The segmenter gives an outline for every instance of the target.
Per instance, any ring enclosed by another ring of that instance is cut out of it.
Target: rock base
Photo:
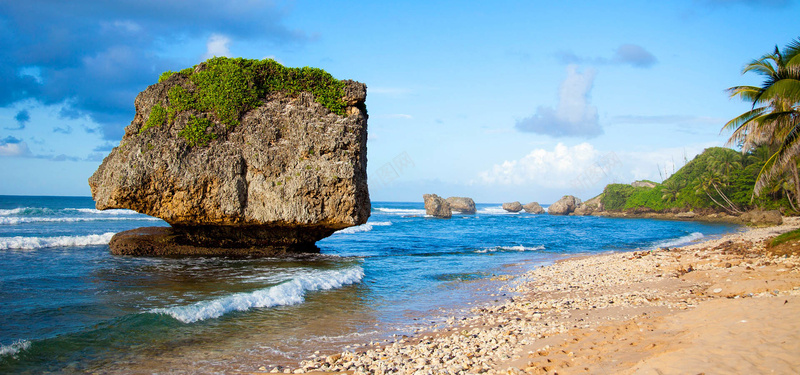
[[[146,256],[223,256],[246,257],[282,256],[307,253],[319,253],[320,249],[315,244],[323,233],[325,237],[333,233],[333,229],[305,228],[269,228],[229,227],[185,228],[159,227],[144,227],[117,233],[111,240],[109,244],[112,254],[119,255]],[[231,236],[232,232],[238,235]]]

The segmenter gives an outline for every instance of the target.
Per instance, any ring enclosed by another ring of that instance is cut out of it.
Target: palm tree
[[[662,200],[666,200],[669,204],[670,203],[677,199],[680,193],[680,190],[684,187],[683,181],[678,181],[674,179],[667,179],[662,186]]]
[[[743,73],[754,72],[765,77],[761,86],[737,86],[727,89],[731,96],[752,102],[752,109],[733,119],[724,125],[723,130],[734,130],[727,144],[741,146],[744,153],[753,150],[762,145],[772,146],[775,150],[759,172],[754,189],[754,195],[758,195],[768,185],[770,181],[788,169],[792,174],[795,184],[795,195],[800,203],[800,177],[797,172],[797,162],[800,155],[800,38],[793,41],[782,51],[776,46],[774,51],[761,57],[745,66]]]

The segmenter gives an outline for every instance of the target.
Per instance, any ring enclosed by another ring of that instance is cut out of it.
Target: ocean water
[[[323,354],[355,349],[360,342],[391,340],[394,334],[413,334],[415,330],[476,305],[510,297],[497,291],[492,275],[516,274],[570,255],[677,246],[739,229],[732,225],[638,219],[511,214],[502,210],[499,204],[479,204],[477,215],[454,215],[450,221],[426,217],[422,203],[375,202],[369,223],[343,230],[319,242],[320,254],[287,258],[155,258],[112,256],[107,245],[114,233],[143,226],[166,226],[163,221],[127,210],[96,211],[91,198],[0,196],[0,373],[220,373],[257,370],[261,366],[292,365],[320,350]]]

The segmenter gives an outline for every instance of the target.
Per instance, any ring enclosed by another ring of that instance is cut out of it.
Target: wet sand
[[[363,346],[356,350],[339,353],[319,353],[294,368],[260,368],[264,372],[323,373],[327,372],[425,374],[461,373],[514,374],[691,374],[761,373],[800,374],[800,256],[770,256],[765,249],[765,241],[781,233],[800,227],[800,218],[786,218],[782,226],[752,229],[686,247],[572,258],[519,275],[507,275],[506,291],[516,297],[487,306],[474,308],[466,317],[448,319],[445,324],[412,337],[398,337],[390,342]]]

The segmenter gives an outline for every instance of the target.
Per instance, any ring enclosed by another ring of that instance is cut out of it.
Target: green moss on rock
[[[155,104],[151,109],[151,111],[145,124],[139,131],[139,135],[148,129],[156,126],[160,126],[164,124],[167,117],[167,111],[164,107],[159,104]]]
[[[343,101],[345,83],[334,78],[328,73],[321,69],[307,67],[299,68],[288,68],[271,59],[259,60],[237,58],[215,57],[193,67],[176,72],[168,71],[161,74],[158,82],[164,82],[177,73],[187,77],[189,81],[173,87],[168,91],[167,120],[171,125],[180,112],[190,111],[212,114],[209,121],[217,121],[229,127],[236,127],[246,112],[257,107],[272,93],[280,92],[295,98],[303,92],[308,92],[314,95],[315,100],[333,113],[344,117],[347,103]]]

